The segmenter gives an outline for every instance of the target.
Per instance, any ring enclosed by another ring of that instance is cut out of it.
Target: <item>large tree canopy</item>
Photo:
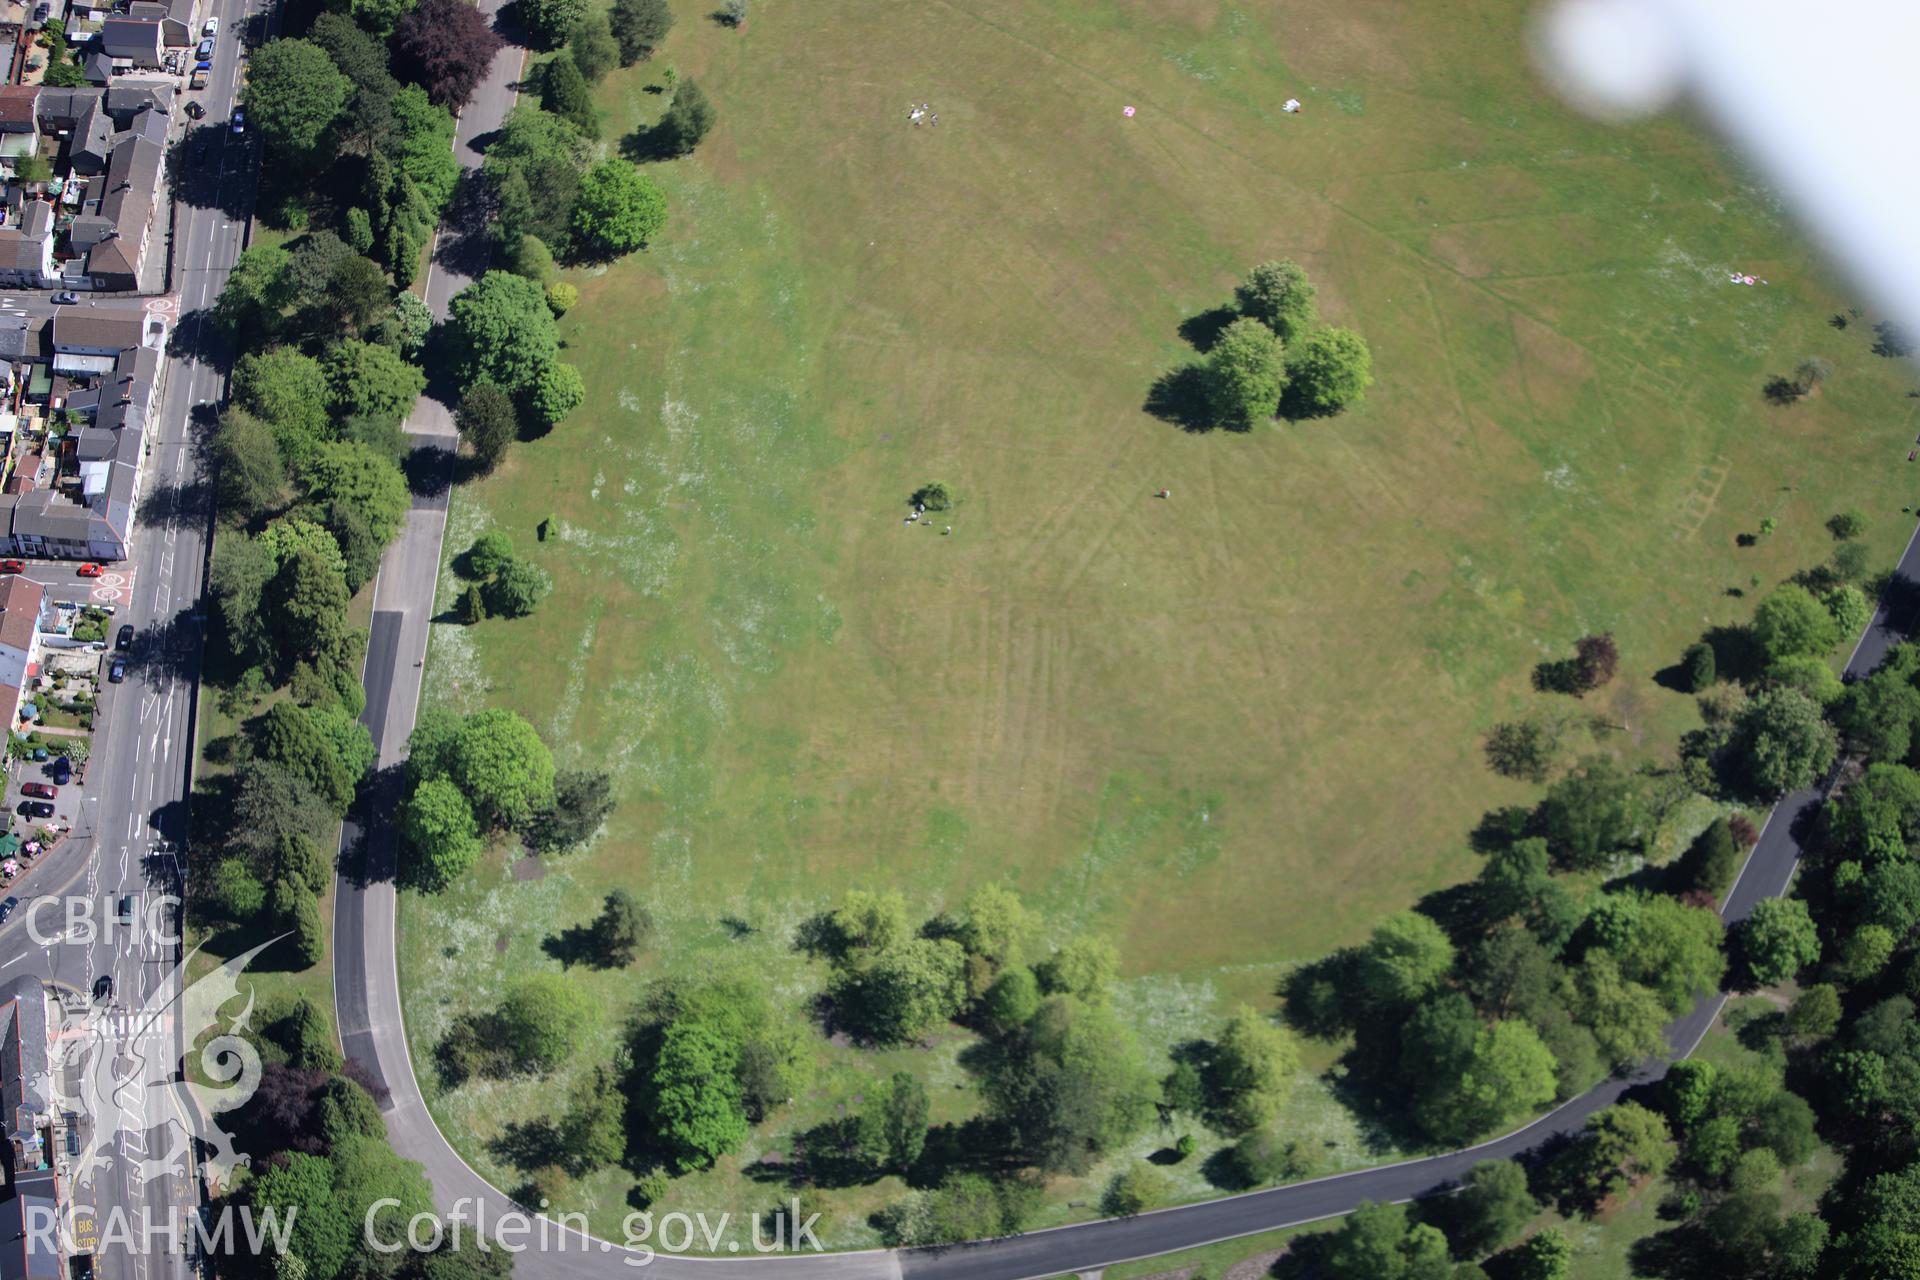
[[[489,272],[455,296],[451,303],[448,324],[458,365],[458,376],[465,382],[489,381],[511,393],[531,388],[558,357],[558,339],[553,316],[538,285],[518,275],[498,270]]]
[[[303,154],[315,148],[346,102],[351,83],[319,45],[300,39],[279,39],[264,44],[251,58],[243,98],[249,119],[271,146]]]
[[[605,257],[623,255],[645,247],[666,221],[666,196],[657,182],[629,162],[615,157],[595,165],[583,176],[571,226],[576,240],[587,253]]]
[[[394,46],[402,73],[419,82],[434,102],[457,111],[466,105],[504,41],[493,29],[486,16],[469,0],[422,0],[395,25]]]
[[[1311,329],[1317,318],[1314,288],[1303,269],[1289,258],[1259,263],[1235,289],[1235,303],[1243,315],[1258,321],[1274,332],[1284,342],[1290,342]]]
[[[1229,325],[1219,337],[1203,368],[1209,409],[1222,425],[1244,431],[1274,416],[1286,383],[1285,359],[1280,340],[1266,326],[1254,320],[1242,318]]]

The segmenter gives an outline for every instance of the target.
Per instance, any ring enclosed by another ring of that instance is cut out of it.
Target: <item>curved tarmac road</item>
[[[655,1257],[645,1274],[701,1280],[948,1280],[1039,1280],[1349,1213],[1363,1201],[1405,1201],[1442,1189],[1480,1159],[1516,1156],[1572,1130],[1634,1086],[1664,1075],[1665,1058],[1598,1086],[1520,1130],[1464,1150],[1121,1219],[1097,1221],[942,1249],[824,1254],[755,1254],[747,1227],[733,1223],[716,1248],[735,1243],[741,1256]],[[424,1105],[409,1055],[398,988],[391,796],[379,796],[363,807],[377,817],[365,832],[360,873],[339,877],[333,945],[337,1016],[346,1053],[388,1086],[388,1131],[399,1154],[424,1164],[443,1215],[494,1224],[519,1207],[470,1168],[445,1140]],[[383,768],[399,764],[415,717],[439,566],[446,505],[445,492],[417,498],[398,540],[386,551],[378,581],[365,677],[368,701],[365,716]],[[1721,912],[1728,924],[1744,919],[1758,901],[1785,892],[1802,853],[1793,834],[1824,796],[1824,787],[1789,794],[1776,805]],[[544,1222],[517,1273],[547,1280],[606,1280],[635,1274],[644,1256]],[[504,50],[460,123],[455,153],[469,170],[479,162],[472,140],[496,127],[512,102],[520,53]],[[1848,676],[1871,672],[1914,619],[1890,617],[1883,602],[1849,659]],[[447,254],[443,240],[428,282],[428,304],[441,316],[452,294],[486,264]],[[425,397],[408,426],[417,448],[450,451],[457,442],[446,405]],[[1690,1053],[1716,1018],[1727,996],[1705,997],[1666,1032],[1674,1057]],[[1888,601],[1911,601],[1920,582],[1920,533],[1917,529],[1897,568],[1907,590],[1888,592]],[[442,471],[450,470],[451,451],[437,455]],[[482,9],[493,12],[500,0],[483,0]]]

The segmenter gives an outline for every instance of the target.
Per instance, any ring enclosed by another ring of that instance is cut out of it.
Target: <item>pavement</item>
[[[79,579],[72,564],[29,563],[27,574],[47,584],[52,598],[113,605],[109,637],[129,622],[139,631],[124,684],[102,682],[86,785],[62,787],[59,807],[73,817],[74,836],[19,882],[20,908],[0,930],[0,970],[27,964],[103,1028],[124,1070],[151,1055],[153,1028],[135,1014],[167,984],[181,958],[169,919],[153,930],[67,928],[62,916],[68,902],[85,898],[96,923],[105,923],[123,896],[132,895],[142,916],[156,896],[178,893],[186,842],[204,596],[212,514],[192,413],[194,406],[223,400],[231,356],[207,317],[243,244],[253,196],[255,159],[247,140],[232,138],[225,128],[241,81],[238,32],[249,15],[266,15],[267,5],[247,0],[213,0],[208,13],[221,17],[221,48],[208,89],[181,97],[200,100],[208,114],[189,131],[206,150],[173,224],[177,293],[162,299],[98,299],[104,305],[148,307],[166,314],[174,327],[158,419],[152,423],[130,557],[99,579]],[[91,1204],[96,1224],[108,1229],[116,1209],[129,1221],[170,1220],[201,1202],[196,1179],[182,1175],[140,1179],[138,1163],[170,1150],[181,1125],[171,1089],[147,1088],[120,1115],[88,1117],[91,1126],[112,1129],[110,1159],[90,1187],[71,1189],[77,1204]],[[110,1280],[184,1280],[188,1270],[184,1253],[115,1242],[105,1229],[95,1273]],[[50,296],[23,292],[5,295],[8,310],[51,312]],[[114,978],[112,1006],[89,1005],[94,982],[104,974]],[[182,1051],[180,1026],[169,1016],[159,1023],[175,1064]],[[45,899],[62,903],[35,919],[34,906]]]

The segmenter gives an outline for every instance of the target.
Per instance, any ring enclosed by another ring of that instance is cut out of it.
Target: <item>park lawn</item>
[[[662,65],[701,81],[721,120],[694,158],[649,166],[671,196],[669,226],[646,254],[569,275],[582,297],[561,328],[590,396],[570,420],[452,498],[447,557],[495,526],[555,576],[556,592],[533,619],[433,628],[425,705],[520,710],[569,766],[611,770],[621,804],[596,846],[518,880],[498,857],[446,896],[403,898],[403,988],[417,1063],[454,1015],[489,1004],[550,933],[588,918],[615,884],[637,892],[658,922],[656,950],[631,974],[576,973],[609,1011],[578,1066],[612,1053],[621,1009],[644,974],[753,962],[789,999],[817,989],[822,975],[786,949],[794,924],[852,886],[896,887],[927,915],[996,878],[1017,886],[1059,939],[1085,928],[1119,940],[1128,977],[1120,1002],[1160,1055],[1241,1000],[1267,1002],[1278,976],[1477,868],[1464,837],[1482,811],[1538,794],[1486,771],[1479,740],[1490,724],[1542,705],[1528,670],[1590,630],[1619,637],[1621,678],[1588,701],[1600,749],[1661,760],[1696,719],[1691,701],[1652,682],[1705,627],[1745,621],[1757,592],[1830,554],[1827,515],[1862,508],[1876,560],[1890,566],[1909,533],[1903,454],[1916,427],[1906,367],[1869,355],[1865,325],[1827,326],[1847,302],[1762,190],[1681,120],[1603,129],[1563,111],[1526,71],[1518,0],[1426,11],[1372,6],[989,0],[901,9],[869,0],[759,6],[742,34],[685,13],[655,62],[616,72],[598,89],[610,143],[659,115]],[[1194,357],[1178,326],[1224,302],[1246,265],[1285,254],[1308,266],[1327,317],[1367,334],[1378,381],[1343,417],[1234,433],[1187,434],[1141,410],[1154,379]],[[507,1120],[553,1110],[566,1078],[444,1090],[422,1072],[434,1114],[477,1166]],[[1837,368],[1821,392],[1791,409],[1766,406],[1760,385],[1813,354]],[[1322,1116],[1335,1167],[1394,1154],[1345,1114]],[[933,528],[902,525],[907,493],[938,477],[961,496]],[[824,1090],[753,1136],[750,1159],[835,1100]],[[620,1173],[581,1186],[600,1223],[624,1210]],[[760,1194],[725,1168],[688,1184]],[[938,129],[907,125],[907,103],[938,111]],[[1768,277],[1765,289],[1727,285],[1734,266]],[[1778,531],[1742,549],[1765,516]]]

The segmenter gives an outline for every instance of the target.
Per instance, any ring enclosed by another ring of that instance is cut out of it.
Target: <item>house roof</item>
[[[85,88],[40,86],[36,101],[36,114],[42,128],[53,129],[70,128],[89,102],[99,100],[101,90]]]
[[[82,464],[109,460],[115,452],[114,431],[103,427],[84,427],[75,434],[75,459]]]
[[[47,241],[43,238],[29,237],[14,229],[0,229],[0,271],[11,272],[38,272],[47,260]]]
[[[138,310],[71,306],[56,311],[51,323],[53,343],[55,351],[76,348],[121,351],[141,345],[144,313]]]
[[[170,113],[175,95],[175,86],[170,83],[122,79],[111,83],[104,91],[105,110],[117,120],[132,116],[144,108],[150,107]]]
[[[16,575],[8,578],[0,588],[0,646],[25,653],[31,649],[41,610],[44,592],[39,584],[23,576]]]
[[[35,489],[19,496],[16,501],[12,525],[14,534],[64,541],[84,543],[88,541],[93,518],[87,508],[66,499],[50,489]]]
[[[0,360],[14,361],[44,359],[42,343],[45,320],[40,317],[0,317]]]
[[[163,61],[164,40],[160,22],[156,19],[123,17],[113,17],[103,21],[99,39],[101,51],[111,59],[130,59],[138,65],[157,66]]]
[[[0,1204],[0,1242],[0,1280],[59,1280],[63,1273],[57,1242],[57,1231],[48,1230],[44,1224],[58,1221],[58,1210],[50,1177],[44,1187],[36,1187],[31,1193],[26,1189],[27,1177],[17,1179],[22,1185],[18,1193]]]
[[[112,234],[99,240],[87,255],[87,272],[93,275],[136,275],[144,252],[147,228],[152,216],[164,154],[163,145],[140,133],[122,134],[109,159],[98,215],[112,223]],[[164,134],[164,117],[147,109],[137,118],[144,122],[159,121]]]
[[[0,128],[21,131],[32,131],[36,126],[36,104],[40,91],[38,86],[7,85],[0,88]]]

